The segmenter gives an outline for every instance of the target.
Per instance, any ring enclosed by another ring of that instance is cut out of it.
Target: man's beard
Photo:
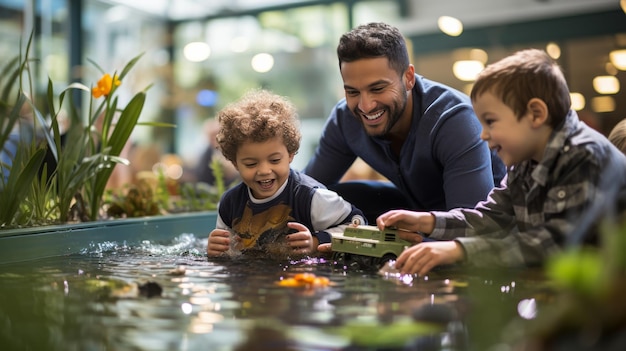
[[[401,101],[395,100],[391,108],[389,106],[385,106],[385,113],[387,113],[387,121],[382,132],[369,135],[376,137],[385,137],[392,129],[395,125],[401,118],[406,108],[408,99],[406,94],[402,96]],[[363,126],[367,131],[367,128],[362,120],[361,121],[363,112],[359,111],[357,106],[353,112],[354,116],[358,116],[359,119],[363,125]]]

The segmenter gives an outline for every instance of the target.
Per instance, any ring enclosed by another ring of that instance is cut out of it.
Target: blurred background
[[[214,118],[218,110],[250,88],[264,87],[291,99],[299,109],[304,141],[292,167],[302,169],[313,152],[326,117],[343,92],[335,51],[339,36],[354,26],[371,21],[383,21],[399,27],[409,41],[413,62],[419,74],[469,93],[473,78],[484,66],[520,49],[532,47],[546,49],[563,67],[573,98],[573,106],[587,123],[606,135],[619,120],[626,118],[626,0],[222,0],[0,0],[0,68],[19,53],[19,48],[34,28],[35,40],[31,56],[38,59],[34,74],[36,90],[44,96],[49,77],[59,91],[76,80],[91,87],[101,75],[88,60],[96,62],[106,71],[120,70],[126,62],[141,52],[145,54],[121,87],[122,99],[152,84],[140,121],[156,121],[176,124],[176,128],[137,127],[131,138],[133,147],[129,154],[134,172],[149,171],[157,164],[174,165],[168,175],[174,179],[195,180],[202,177],[201,170],[206,168],[205,154],[214,135]]]

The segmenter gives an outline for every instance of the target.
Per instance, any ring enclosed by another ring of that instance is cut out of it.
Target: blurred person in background
[[[219,123],[214,119],[209,119],[204,124],[204,131],[207,138],[208,144],[205,150],[202,154],[195,169],[196,181],[206,183],[210,185],[215,185],[215,175],[211,166],[215,159],[217,160],[221,166],[224,176],[224,183],[227,188],[236,181],[239,180],[239,175],[232,163],[227,160],[220,152],[216,137],[219,131]]]

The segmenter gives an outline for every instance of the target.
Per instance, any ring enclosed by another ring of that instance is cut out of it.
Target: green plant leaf
[[[141,53],[129,61],[123,69],[119,77],[120,80],[124,79],[125,77],[135,65],[138,61],[144,54],[145,53]]]
[[[36,119],[41,127],[42,133],[46,140],[49,146],[50,151],[52,152],[55,159],[58,160],[58,156],[55,144],[54,136],[51,132],[49,128],[47,128],[47,123],[44,116],[41,113],[30,99],[25,100],[31,107]]]
[[[177,126],[175,124],[162,122],[150,121],[146,121],[148,122],[137,122],[137,126],[145,126],[158,127],[162,127],[177,128]]]
[[[100,73],[101,74],[105,74],[105,70],[101,68],[101,66],[96,63],[96,62],[89,58],[87,58],[87,61],[94,65],[96,68]]]
[[[119,156],[137,123],[144,105],[146,96],[143,92],[136,94],[123,111],[111,134],[107,144],[110,149],[107,155],[115,156]],[[113,167],[100,170],[95,179],[91,195],[91,212],[90,217],[94,220],[96,219],[104,191],[109,178],[113,170]]]
[[[0,72],[0,77],[6,77],[7,82],[3,87],[0,92],[0,102],[8,102],[10,94],[13,90],[18,77],[20,73],[19,66],[20,68],[19,59],[19,55],[8,62],[1,73]]]
[[[110,155],[119,156],[123,148],[131,135],[134,128],[137,124],[139,118],[144,105],[146,96],[145,93],[137,93],[128,104],[122,113],[109,139],[109,144],[111,147]]]
[[[22,107],[26,101],[26,96],[23,94],[19,94],[17,100],[15,104],[11,110],[7,118],[4,123],[0,124],[1,129],[0,132],[0,145],[4,146],[9,137],[13,130],[15,125],[20,117],[20,112]]]
[[[41,165],[45,156],[45,149],[38,149],[27,161],[24,167],[20,169],[19,167],[22,163],[21,157],[24,151],[18,149],[7,182],[7,187],[2,190],[2,200],[0,206],[0,223],[5,224],[9,224],[17,212],[22,199],[26,197],[33,181],[38,174]]]

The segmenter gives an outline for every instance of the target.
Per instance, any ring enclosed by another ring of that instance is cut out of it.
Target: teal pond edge
[[[130,246],[146,240],[154,242],[166,242],[184,233],[193,234],[197,237],[208,237],[209,232],[215,227],[218,212],[212,211],[205,211],[157,216],[99,221],[15,229],[0,230],[0,264],[4,264],[56,256],[60,256],[78,253],[93,243],[109,241],[123,242]]]

